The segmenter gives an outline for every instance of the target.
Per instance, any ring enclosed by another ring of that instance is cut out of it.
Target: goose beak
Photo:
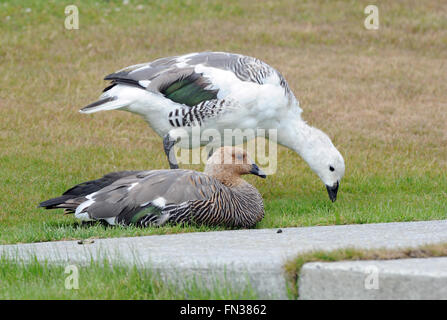
[[[260,177],[262,178],[266,178],[266,174],[255,164],[252,164],[252,167],[250,173]]]
[[[339,186],[339,182],[338,181],[332,186],[330,186],[326,185],[326,186],[330,200],[333,202],[337,201],[336,200],[338,190]]]

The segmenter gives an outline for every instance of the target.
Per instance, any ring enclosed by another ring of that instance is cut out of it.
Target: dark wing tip
[[[85,111],[92,108],[96,107],[103,104],[117,99],[116,95],[111,97],[108,97],[97,101],[90,104],[82,108],[80,111]]]
[[[52,209],[57,208],[56,206],[63,204],[69,199],[73,197],[70,195],[62,195],[62,196],[54,198],[44,201],[39,204],[37,208],[39,208],[43,207],[47,209]]]
[[[104,80],[114,80],[123,78],[127,78],[127,74],[129,73],[125,72],[121,71],[121,72],[112,73],[104,77]]]
[[[110,85],[103,89],[103,92],[105,92],[111,89],[118,84],[119,83],[117,83],[113,81]]]

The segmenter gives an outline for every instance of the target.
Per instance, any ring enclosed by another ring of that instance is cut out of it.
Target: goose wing
[[[281,74],[265,63],[258,59],[238,54],[219,52],[202,52],[158,59],[152,62],[130,66],[106,76],[104,80],[110,80],[111,84],[105,88],[100,100],[83,108],[81,112],[85,113],[122,108],[131,105],[140,96],[135,89],[142,89],[162,96],[172,102],[165,105],[170,107],[169,121],[171,126],[176,127],[190,126],[201,123],[208,118],[212,118],[225,111],[239,108],[245,105],[251,105],[258,97],[259,93],[276,88],[282,91],[287,98],[294,98],[287,83]],[[152,99],[151,96],[144,96],[144,99]],[[265,89],[261,86],[269,84]],[[129,87],[134,88],[132,92]]]
[[[153,213],[153,210],[160,210],[168,206],[172,206],[185,205],[190,201],[210,199],[214,193],[226,187],[217,180],[202,173],[188,170],[154,170],[152,171],[144,171],[118,180],[106,187],[88,196],[86,201],[80,204],[77,208],[75,214],[79,218],[83,218],[98,220],[102,219],[106,220],[110,223],[130,224],[141,218],[140,212]]]
[[[234,83],[233,79],[262,85],[270,82],[272,75],[278,76],[274,78],[283,89],[285,93],[290,94],[290,88],[282,75],[272,67],[258,59],[238,54],[219,52],[202,52],[157,59],[152,62],[131,66],[106,76],[104,80],[112,80],[111,85],[107,87],[105,91],[120,83],[136,86],[151,91],[160,93],[172,101],[192,107],[204,101],[215,99],[225,99],[227,95],[231,93],[231,87]]]
[[[203,101],[212,100],[217,98],[218,89],[209,89],[212,84],[209,78],[204,77],[203,74],[196,72],[193,65],[187,65],[185,56],[177,56],[173,57],[162,58],[148,63],[128,67],[105,77],[105,80],[110,80],[113,82],[103,91],[107,91],[118,84],[125,84],[134,86],[154,92],[159,93],[176,103],[182,104],[191,107],[196,105]]]

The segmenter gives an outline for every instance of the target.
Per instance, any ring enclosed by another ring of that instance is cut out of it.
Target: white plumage
[[[188,139],[193,127],[199,126],[201,130],[216,129],[223,135],[225,129],[276,129],[279,143],[297,152],[317,174],[327,187],[331,200],[335,200],[340,180],[344,174],[344,160],[327,135],[321,131],[306,124],[301,118],[301,108],[283,76],[273,68],[258,59],[237,54],[218,52],[204,52],[164,58],[147,63],[128,67],[104,78],[112,81],[111,85],[105,89],[99,100],[83,108],[80,112],[87,113],[116,109],[126,110],[143,116],[149,124],[164,140],[164,146],[171,168],[178,168],[177,163],[171,152],[173,145],[179,141],[178,146],[185,148],[194,148],[209,142]],[[224,141],[214,141],[214,147],[224,145]]]

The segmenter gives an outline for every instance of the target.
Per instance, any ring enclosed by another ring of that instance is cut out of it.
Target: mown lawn
[[[204,50],[231,51],[258,57],[282,72],[301,103],[305,120],[329,134],[345,158],[347,168],[336,203],[330,203],[323,184],[301,159],[290,150],[279,148],[277,173],[263,180],[252,177],[247,178],[262,192],[267,214],[257,228],[442,219],[447,218],[447,3],[435,0],[415,1],[375,1],[380,11],[380,30],[368,32],[362,24],[366,16],[363,11],[370,1],[188,1],[157,0],[148,2],[132,0],[125,6],[122,1],[70,1],[78,6],[80,14],[80,30],[64,30],[64,9],[67,3],[60,1],[7,1],[0,2],[0,244],[9,243],[215,230],[203,227],[169,227],[144,229],[94,226],[81,226],[74,218],[59,211],[48,212],[36,207],[39,202],[58,195],[73,185],[118,170],[167,168],[161,140],[139,116],[117,111],[83,115],[76,111],[96,99],[105,85],[103,76],[128,65],[149,61],[159,57]],[[185,166],[201,170],[204,166]]]
[[[0,292],[0,299],[43,299],[64,300],[69,299],[106,300],[117,300],[154,299],[158,300],[181,299],[196,300],[211,299],[215,300],[226,299],[258,299],[257,295],[248,284],[236,289],[224,281],[216,280],[207,286],[203,285],[200,279],[187,279],[180,284],[161,280],[157,274],[148,269],[126,266],[108,261],[100,262],[92,262],[86,266],[60,265],[52,265],[35,261],[25,263],[0,256],[0,283],[2,284]]]

